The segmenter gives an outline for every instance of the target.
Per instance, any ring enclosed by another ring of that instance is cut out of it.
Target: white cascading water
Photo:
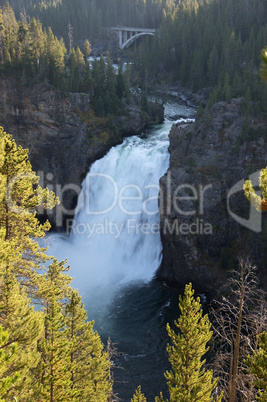
[[[74,279],[72,284],[74,288],[78,288],[85,302],[90,320],[96,318],[97,312],[110,302],[112,297],[118,289],[130,283],[140,281],[145,282],[151,280],[161,261],[161,244],[159,230],[158,196],[159,188],[159,179],[167,170],[169,161],[168,144],[168,134],[174,121],[166,121],[163,125],[153,128],[148,135],[141,138],[136,136],[125,139],[121,145],[112,148],[106,156],[94,163],[82,185],[82,191],[79,197],[70,237],[59,237],[53,234],[50,238],[50,253],[54,255],[61,260],[67,258],[70,265],[70,274]]]
[[[168,167],[167,138],[163,132],[161,138],[145,140],[135,137],[126,139],[123,144],[114,148],[102,159],[94,163],[83,184],[83,189],[79,199],[70,239],[76,247],[88,257],[85,272],[98,272],[98,279],[101,285],[107,283],[119,284],[135,280],[150,280],[160,262],[161,254],[161,248],[158,223],[159,222],[158,205],[159,177],[165,173]]]

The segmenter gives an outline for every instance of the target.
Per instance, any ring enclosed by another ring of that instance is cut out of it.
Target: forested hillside
[[[32,16],[39,20],[47,30],[49,25],[57,38],[63,37],[66,47],[69,48],[70,43],[82,45],[87,38],[93,43],[102,36],[102,28],[120,25],[158,28],[158,35],[141,44],[134,53],[135,69],[140,73],[135,76],[139,85],[146,85],[153,77],[154,83],[180,81],[182,85],[197,91],[205,86],[211,88],[210,104],[222,99],[227,101],[232,97],[244,96],[258,102],[258,109],[263,109],[267,96],[267,90],[261,86],[258,75],[261,49],[267,44],[267,11],[265,0],[134,0],[101,0],[97,1],[71,0],[15,1],[11,0],[10,4],[14,9],[16,17],[29,22]],[[0,5],[4,5],[5,1],[1,0]]]
[[[99,60],[95,59],[91,66],[88,60],[91,50],[90,42],[86,38],[83,42],[82,49],[71,41],[67,50],[63,38],[58,39],[49,26],[46,30],[40,21],[34,17],[30,19],[23,13],[17,19],[12,8],[7,3],[0,12],[0,72],[4,78],[12,76],[27,85],[43,80],[57,88],[64,91],[91,93],[91,104],[97,114],[101,116],[116,113],[123,97],[129,98],[129,86],[126,71],[125,75],[120,67],[117,74],[110,60],[105,60],[102,56]]]
[[[64,40],[68,41],[68,27],[70,23],[73,29],[73,37],[75,42],[89,38],[89,40],[93,40],[99,36],[102,27],[108,27],[120,25],[144,27],[158,27],[161,21],[162,13],[166,14],[171,10],[177,1],[173,0],[95,0],[88,1],[84,0],[40,0],[36,1],[16,0],[11,0],[10,3],[18,18],[21,12],[25,13],[31,17],[33,16],[38,17],[45,27],[50,26],[55,34],[59,36],[63,36]],[[5,1],[1,0],[0,5],[3,6]]]
[[[211,95],[210,104],[220,100],[226,100],[247,94],[247,98],[261,103],[262,108],[267,99],[266,88],[262,84],[258,76],[261,50],[267,44],[267,9],[265,0],[237,0],[217,1],[211,0],[201,1],[183,0],[170,10],[163,19],[160,28],[160,33],[153,41],[153,45],[149,44],[139,48],[136,58],[136,66],[139,66],[140,78],[144,75],[144,69],[158,79],[162,77],[166,82],[175,80],[180,81],[182,85],[197,90],[206,87],[215,88]]]

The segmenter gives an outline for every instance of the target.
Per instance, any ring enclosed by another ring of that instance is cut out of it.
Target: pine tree
[[[119,98],[120,99],[124,96],[125,92],[125,83],[123,75],[122,66],[122,64],[120,63],[118,71],[117,80],[116,91]]]
[[[16,352],[17,344],[9,342],[9,335],[8,331],[4,331],[3,327],[0,325],[0,398],[6,394],[9,390],[16,382],[21,374],[17,372],[11,376],[5,376],[5,372],[9,371],[9,367],[16,356]],[[0,399],[0,402],[4,402],[4,399]]]
[[[18,35],[17,54],[17,62],[22,64],[22,67],[25,60],[24,60],[26,49],[27,44],[28,28],[27,23],[23,21],[19,21]]]
[[[259,180],[259,186],[261,190],[262,196],[257,195],[250,180],[246,180],[243,189],[244,189],[244,193],[247,199],[254,205],[256,209],[263,212],[263,211],[267,211],[267,168],[261,170]]]
[[[28,54],[29,61],[32,67],[33,67],[33,71],[35,72],[39,71],[42,60],[42,58],[44,54],[44,34],[42,28],[42,24],[37,20],[33,17],[28,27],[29,33]]]
[[[56,402],[77,401],[75,392],[72,388],[70,368],[71,364],[68,341],[65,335],[65,324],[64,317],[62,313],[62,307],[56,299],[55,295],[53,295],[50,301],[47,302],[47,307],[44,312],[45,314],[45,327],[43,339],[39,341],[38,348],[41,354],[41,360],[35,372],[38,385],[35,390],[35,400],[40,399],[40,395],[45,401]]]
[[[55,85],[59,84],[58,82],[59,76],[63,71],[65,67],[65,61],[66,49],[64,43],[61,38],[60,42],[54,35],[50,27],[49,26],[48,31],[46,38],[46,66],[48,73],[48,78],[51,84]]]
[[[83,52],[85,60],[85,61],[88,60],[89,57],[91,53],[91,46],[89,41],[88,40],[87,38],[84,42],[83,47]]]
[[[8,344],[17,344],[16,355],[15,359],[8,366],[5,375],[12,378],[16,377],[16,373],[20,372],[20,377],[8,392],[8,398],[18,397],[22,400],[32,397],[35,386],[35,380],[32,375],[32,371],[38,364],[40,360],[40,355],[37,350],[37,343],[43,331],[43,315],[40,311],[35,313],[33,306],[30,306],[30,300],[26,297],[24,289],[20,289],[19,284],[8,268],[0,284],[0,322],[4,329],[8,331],[9,335]]]
[[[39,246],[37,240],[43,237],[46,231],[50,230],[50,225],[48,221],[41,225],[36,216],[36,212],[39,207],[39,212],[52,208],[58,202],[53,193],[37,185],[39,179],[33,171],[30,163],[28,159],[28,150],[16,145],[11,136],[5,133],[2,127],[0,127],[0,177],[1,181],[0,190],[1,194],[0,215],[0,241],[9,243],[12,247],[13,252],[12,258],[7,255],[5,261],[5,265],[14,273],[15,277],[19,279],[21,284],[26,285],[27,293],[34,294],[38,286],[38,277],[37,270],[43,262],[48,260],[45,249]]]
[[[66,261],[59,262],[56,258],[52,257],[53,259],[52,263],[46,269],[42,276],[39,277],[39,287],[36,296],[39,301],[45,310],[48,306],[54,296],[58,302],[59,302],[63,305],[67,303],[69,299],[71,293],[71,289],[70,285],[72,278],[68,275],[69,267],[65,265]]]
[[[167,350],[172,368],[172,371],[167,371],[165,374],[170,395],[170,402],[192,402],[197,401],[206,402],[215,400],[220,402],[221,396],[213,398],[212,394],[217,384],[217,379],[213,380],[213,371],[204,369],[205,361],[204,356],[208,350],[207,343],[212,337],[211,325],[207,316],[203,314],[199,298],[194,299],[194,291],[190,282],[185,288],[184,297],[179,296],[180,317],[174,322],[179,331],[177,334],[167,323],[167,332],[171,339],[173,346],[168,345]],[[163,401],[162,394],[160,398],[156,398],[157,402]]]
[[[141,386],[138,386],[138,387],[135,392],[135,395],[134,393],[132,400],[131,398],[131,402],[146,402],[147,400],[144,395],[141,391]]]
[[[76,391],[76,398],[81,401],[100,402],[106,402],[112,390],[112,383],[110,380],[110,364],[107,353],[103,351],[103,345],[98,334],[93,328],[94,322],[86,322],[87,318],[81,298],[76,290],[73,290],[69,302],[66,306],[65,310],[66,330],[66,336],[69,343],[69,350],[71,362],[71,373],[72,389]]]
[[[41,361],[35,369],[34,374],[37,385],[35,391],[35,399],[38,400],[40,396],[46,400],[51,402],[75,400],[75,391],[72,387],[71,376],[71,371],[70,346],[66,334],[66,324],[63,312],[64,306],[68,302],[71,291],[70,285],[71,279],[68,274],[69,267],[65,265],[65,261],[59,262],[53,257],[53,262],[47,267],[44,273],[39,279],[39,286],[37,296],[38,300],[43,307],[44,319],[44,332],[42,337],[38,343],[38,350],[41,355]]]
[[[9,64],[16,59],[16,49],[18,41],[18,36],[17,38],[18,30],[18,25],[13,9],[9,6],[8,1],[3,8],[3,31],[2,36],[3,46],[4,60],[10,68]]]
[[[259,390],[258,394],[256,397],[257,401],[262,402],[267,402],[267,332],[262,332],[259,336],[259,348],[255,351],[253,355],[248,357],[245,362],[249,368],[251,373],[256,377],[255,385]]]

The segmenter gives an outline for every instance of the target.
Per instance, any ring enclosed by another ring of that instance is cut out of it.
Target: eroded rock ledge
[[[257,264],[262,283],[266,288],[266,242],[267,232],[266,217],[250,216],[250,205],[244,197],[242,189],[242,180],[267,165],[266,131],[267,121],[251,116],[247,120],[242,112],[243,106],[243,99],[233,99],[231,103],[219,102],[194,123],[186,126],[173,126],[169,135],[170,141],[170,165],[167,174],[160,179],[161,196],[160,198],[161,236],[163,247],[163,262],[157,273],[157,277],[164,280],[181,284],[192,282],[197,289],[216,294],[225,280],[228,270],[236,264],[238,256],[248,256]],[[247,229],[238,218],[249,219]],[[257,218],[261,219],[260,228]]]
[[[124,136],[140,134],[147,125],[164,121],[164,110],[162,105],[156,104],[149,104],[149,114],[143,114],[136,99],[132,99],[130,105],[126,105],[123,112],[115,118],[111,119],[94,118],[90,106],[90,98],[88,94],[78,93],[63,93],[47,85],[41,84],[35,84],[28,88],[13,79],[0,80],[0,125],[4,127],[5,131],[11,134],[18,144],[29,149],[29,158],[34,170],[39,174],[41,185],[48,186],[61,198],[61,211],[52,210],[48,217],[55,228],[62,229],[66,218],[72,218],[82,180],[88,171],[91,164],[96,160],[104,156],[111,147],[122,142]]]

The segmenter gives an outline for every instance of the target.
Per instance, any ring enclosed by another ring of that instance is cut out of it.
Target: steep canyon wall
[[[252,174],[267,166],[267,156],[266,135],[267,123],[264,119],[246,115],[243,111],[244,107],[244,99],[233,99],[231,103],[219,102],[194,123],[185,126],[173,125],[170,134],[170,166],[167,173],[160,180],[160,196],[159,201],[161,221],[161,236],[163,247],[163,262],[157,273],[158,278],[171,282],[186,283],[191,281],[197,289],[214,294],[219,291],[227,276],[230,268],[236,265],[238,257],[249,257],[257,264],[261,281],[266,288],[266,247],[267,231],[266,216],[256,212],[245,198],[242,188],[244,179],[257,177],[256,184],[258,180],[258,174]]]
[[[101,119],[94,116],[90,107],[90,95],[82,93],[63,93],[44,83],[40,84],[32,84],[29,88],[14,79],[1,79],[0,84],[0,125],[4,127],[5,131],[11,134],[18,144],[29,149],[29,158],[34,170],[40,177],[40,185],[49,187],[60,197],[61,205],[52,211],[48,211],[48,217],[55,229],[62,229],[68,217],[73,217],[74,210],[81,187],[81,183],[93,162],[106,154],[111,147],[122,142],[124,136],[139,134],[151,123],[163,121],[164,115],[163,106],[158,104],[150,105],[150,116],[142,112],[136,99],[132,99],[130,104],[125,106],[119,116]]]

